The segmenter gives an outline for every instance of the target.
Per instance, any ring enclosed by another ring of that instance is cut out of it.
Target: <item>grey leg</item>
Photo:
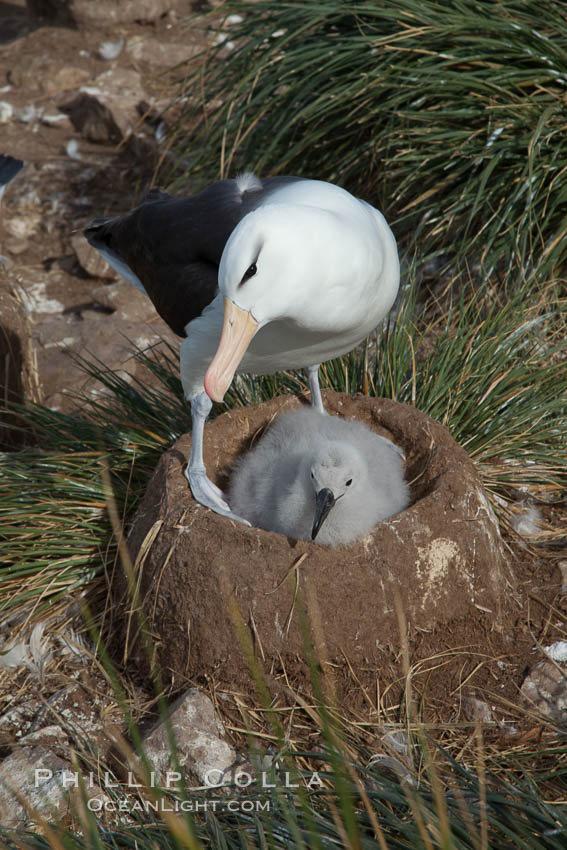
[[[212,407],[212,402],[207,393],[203,392],[191,400],[192,426],[192,440],[190,460],[185,470],[185,475],[188,481],[195,500],[219,514],[235,520],[247,525],[251,524],[232,512],[221,490],[208,478],[203,458],[203,441],[204,425]]]
[[[307,370],[311,397],[312,407],[320,413],[327,413],[323,405],[318,374],[320,364],[310,366]]]

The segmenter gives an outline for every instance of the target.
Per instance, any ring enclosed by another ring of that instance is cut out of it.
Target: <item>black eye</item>
[[[244,274],[240,284],[241,285],[247,280],[256,274],[257,270],[257,268],[256,263],[253,263],[246,271]]]
[[[350,486],[352,483],[352,478],[346,481],[346,486]]]

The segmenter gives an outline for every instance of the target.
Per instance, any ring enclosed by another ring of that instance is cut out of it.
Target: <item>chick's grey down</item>
[[[361,423],[323,414],[311,409],[300,409],[279,415],[257,446],[240,458],[231,477],[229,496],[231,508],[254,526],[285,534],[293,538],[311,540],[315,535],[315,542],[334,547],[348,544],[364,536],[379,522],[405,509],[410,503],[409,488],[404,477],[404,466],[400,450],[389,440],[378,435]],[[321,520],[321,507],[326,497],[327,503]]]

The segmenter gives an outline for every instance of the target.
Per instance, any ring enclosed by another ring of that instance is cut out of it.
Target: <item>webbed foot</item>
[[[245,525],[250,526],[249,522],[231,511],[223,493],[208,477],[204,468],[191,469],[189,464],[185,470],[185,476],[189,483],[193,496],[197,502],[204,506],[209,508],[218,514],[239,522]]]

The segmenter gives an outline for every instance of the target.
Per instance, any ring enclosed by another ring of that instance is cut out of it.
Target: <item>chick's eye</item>
[[[353,480],[352,478],[346,481],[346,485],[347,487],[351,485]]]
[[[256,274],[257,270],[257,268],[256,263],[253,263],[246,271],[244,274],[240,284],[241,285],[247,280]]]

